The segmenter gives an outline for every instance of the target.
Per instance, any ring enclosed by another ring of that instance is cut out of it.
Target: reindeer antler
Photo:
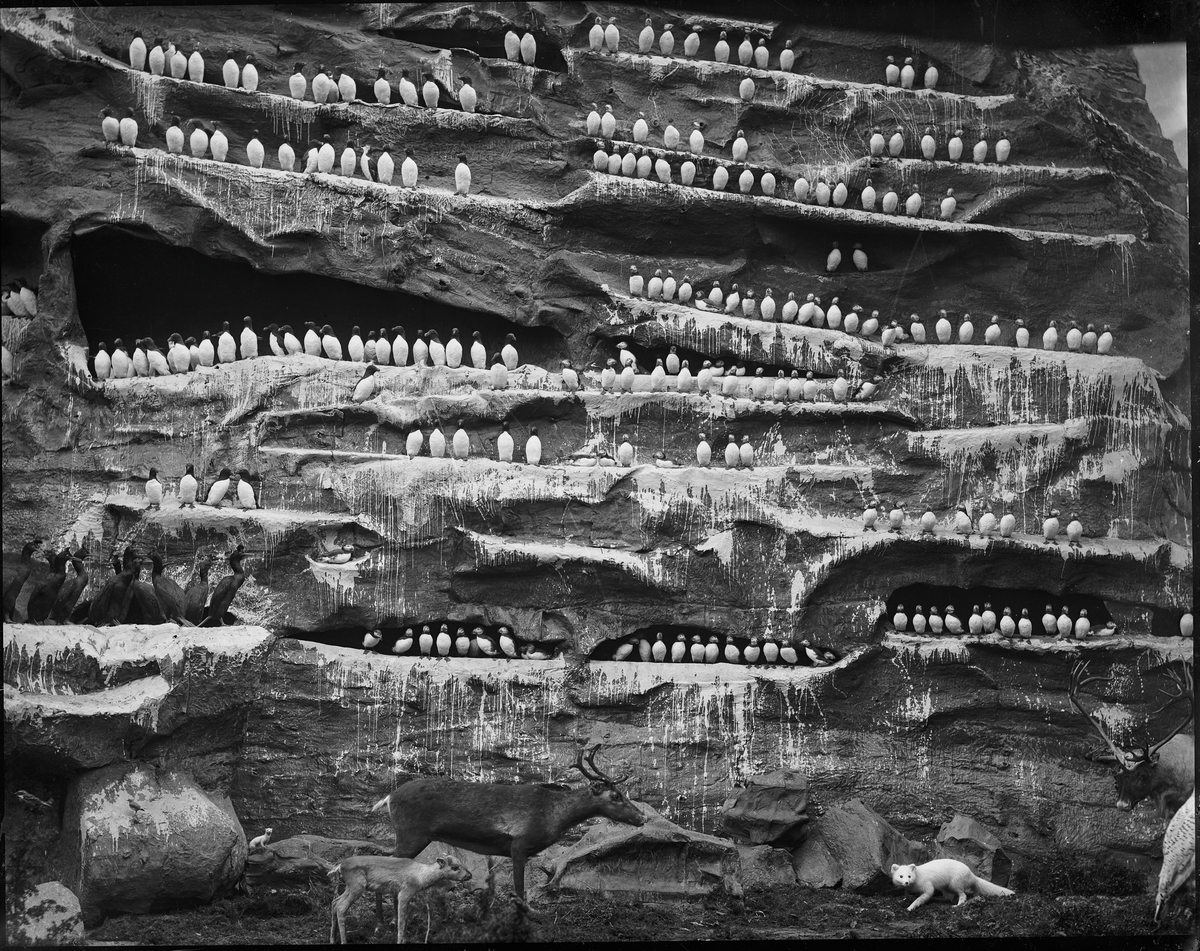
[[[608,785],[615,786],[626,781],[633,773],[627,774],[619,779],[614,779],[594,764],[594,757],[601,747],[601,744],[597,743],[587,754],[587,762],[589,766],[594,772],[598,780]]]
[[[586,751],[586,747],[582,747],[578,752],[576,761],[571,767],[579,770],[586,780],[594,782],[603,782],[604,780],[593,772],[589,773],[584,757]],[[595,769],[594,764],[592,764],[592,769]]]
[[[1165,709],[1182,696],[1188,699],[1189,710],[1187,716],[1162,739],[1152,746],[1148,746],[1146,753],[1147,760],[1151,758],[1170,740],[1193,721],[1195,710],[1194,684],[1191,666],[1184,661],[1181,674],[1173,667],[1167,669],[1166,674],[1168,678],[1175,687],[1174,691],[1160,689],[1161,693],[1172,698],[1159,710]]]
[[[1072,705],[1084,716],[1095,731],[1112,751],[1118,762],[1124,764],[1129,757],[1128,753],[1115,744],[1101,725],[1082,705],[1077,698],[1077,693],[1081,687],[1094,682],[1109,682],[1114,679],[1114,675],[1084,677],[1088,670],[1088,662],[1082,660],[1072,669],[1068,693],[1068,697]]]

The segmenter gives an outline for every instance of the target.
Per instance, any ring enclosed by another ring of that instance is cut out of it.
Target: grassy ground
[[[456,890],[414,900],[406,931],[407,941],[439,943],[526,941],[550,942],[597,941],[775,940],[806,938],[1000,938],[1012,936],[1148,935],[1189,934],[1195,930],[1195,916],[1183,907],[1164,929],[1156,931],[1150,918],[1154,902],[1143,892],[1136,895],[1019,895],[1010,899],[974,900],[957,909],[939,900],[907,914],[908,899],[898,893],[865,897],[840,890],[809,890],[795,885],[751,888],[742,900],[721,895],[674,901],[641,901],[634,898],[567,897],[535,906],[535,918],[528,920],[502,898],[488,904]],[[157,945],[220,944],[308,944],[328,942],[331,887],[311,885],[310,889],[223,900],[209,906],[180,912],[112,918],[88,932],[89,940]],[[351,943],[394,943],[394,927],[375,928],[373,901],[365,897],[350,909],[347,920]]]

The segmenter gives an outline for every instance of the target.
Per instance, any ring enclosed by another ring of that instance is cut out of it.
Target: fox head
[[[892,880],[894,884],[902,886],[907,886],[915,881],[915,865],[899,865],[893,864],[891,867]]]

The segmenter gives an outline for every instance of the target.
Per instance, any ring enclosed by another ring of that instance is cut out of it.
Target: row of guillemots
[[[173,41],[158,38],[153,48],[148,48],[140,30],[135,32],[129,48],[129,64],[135,71],[204,83],[205,64],[199,44],[186,57]],[[331,79],[321,64],[312,83],[313,102],[326,103],[357,100],[357,82],[341,67],[335,68]],[[252,92],[258,89],[259,75],[251,53],[240,68],[231,49],[222,68],[222,81],[227,88],[243,88]],[[537,40],[530,31],[520,35],[510,28],[503,37],[506,59],[534,67],[537,56]],[[663,57],[673,57],[675,50],[674,23],[668,23],[658,37],[648,16],[638,38],[638,53],[651,55],[656,42]],[[588,34],[589,49],[594,52],[619,53],[620,34],[615,17],[610,17],[607,27],[598,15]],[[759,37],[756,45],[747,33],[736,50],[739,65],[765,71],[770,68],[771,51],[765,37]],[[884,71],[884,85],[904,89],[915,89],[917,73],[913,57],[906,57],[903,69],[896,65],[894,56],[888,54]],[[699,55],[702,27],[689,25],[681,48],[685,59],[693,59]],[[294,99],[304,100],[308,87],[303,63],[297,63],[289,84],[289,92]],[[786,41],[776,60],[778,70],[791,73],[801,52],[794,50],[791,39]],[[392,96],[386,68],[380,67],[373,88],[377,101],[388,104]],[[712,52],[714,62],[729,63],[732,50],[726,30],[722,30]],[[408,80],[408,70],[403,70],[398,90],[401,101],[416,106],[417,96],[415,84]],[[939,71],[930,61],[922,74],[923,87],[934,90],[939,78]],[[438,85],[428,73],[423,94],[427,105],[433,93],[427,85]]]
[[[727,295],[715,280],[707,294],[696,292],[689,274],[677,283],[670,268],[665,276],[658,268],[648,282],[636,266],[631,266],[628,286],[631,297],[695,307],[701,310],[752,319],[839,330],[870,339],[881,327],[880,313],[876,309],[864,320],[860,304],[843,313],[838,297],[833,297],[828,310],[821,308],[821,299],[810,292],[802,305],[792,291],[780,307],[771,288],[767,288],[761,301],[756,300],[753,291],[733,283]],[[1099,334],[1090,322],[1083,331],[1074,320],[1062,338],[1068,352],[1111,354],[1114,340],[1110,327],[1106,324]],[[974,341],[975,328],[969,312],[963,315],[956,335],[946,310],[941,309],[934,329],[938,342],[968,344]],[[920,316],[913,313],[907,334],[896,319],[882,329],[881,338],[884,346],[909,341],[923,345],[928,339],[925,326]],[[1003,330],[1001,318],[994,314],[984,332],[984,343],[999,346]],[[1057,322],[1051,319],[1042,335],[1042,349],[1057,351],[1060,339]],[[1031,337],[1023,319],[1015,319],[1013,341],[1016,348],[1029,348]],[[837,241],[827,256],[826,272],[836,273],[844,258]],[[852,252],[855,267],[862,272],[868,269],[867,255],[856,242]],[[608,284],[601,287],[609,293]]]
[[[926,614],[921,604],[916,605],[912,615],[907,614],[904,604],[898,604],[891,619],[893,631],[906,634],[955,636],[965,634],[983,636],[994,634],[1013,639],[1052,638],[1065,640],[1117,636],[1118,626],[1112,619],[1099,627],[1094,627],[1086,609],[1080,609],[1073,620],[1066,605],[1056,616],[1052,604],[1046,604],[1039,626],[1030,616],[1028,608],[1021,608],[1019,616],[1015,616],[1012,607],[1004,607],[999,618],[988,601],[982,608],[976,603],[965,623],[956,613],[953,604],[946,606],[944,614],[939,614],[937,606],[931,606]],[[1189,612],[1180,616],[1179,635],[1186,637],[1193,636],[1193,615]]]
[[[500,625],[494,635],[488,634],[482,626],[475,626],[469,634],[464,626],[459,626],[452,637],[447,623],[441,623],[437,634],[433,633],[430,624],[422,625],[419,636],[411,625],[398,635],[390,648],[390,653],[399,656],[415,656],[437,658],[457,657],[511,659],[538,661],[551,660],[555,655],[554,647],[538,642],[526,641],[516,636],[507,625]],[[366,653],[380,650],[386,634],[380,629],[366,631],[362,643]]]
[[[23,623],[84,623],[95,626],[126,623],[135,605],[144,624],[173,622],[193,626],[220,626],[245,578],[244,546],[240,545],[226,557],[231,571],[211,588],[208,579],[212,558],[202,558],[196,566],[196,579],[185,588],[163,574],[164,562],[162,555],[152,551],[147,559],[128,546],[122,558],[112,557],[113,575],[100,585],[98,572],[86,569],[87,550],[45,553],[47,567],[35,573],[34,555],[40,554],[41,540],[35,539],[24,546],[18,571],[6,576],[3,597],[4,618]],[[90,600],[80,605],[80,599],[90,580],[97,589]],[[142,580],[142,571],[151,566],[151,581]],[[29,588],[28,598],[21,597],[23,588]],[[74,574],[68,578],[67,565],[71,566]]]
[[[835,652],[814,646],[807,637],[793,643],[790,639],[769,633],[748,638],[710,635],[706,641],[697,633],[689,638],[680,632],[669,645],[662,632],[658,632],[652,640],[645,636],[630,636],[617,646],[612,660],[648,663],[687,662],[702,664],[729,663],[735,664],[826,667],[838,661]]]
[[[1016,520],[1011,504],[1006,504],[1005,514],[999,518],[988,508],[979,517],[977,523],[965,504],[958,504],[955,510],[950,531],[955,535],[967,537],[977,534],[984,538],[1011,538],[1016,530]],[[862,531],[878,531],[880,527],[886,527],[889,532],[902,533],[906,516],[904,504],[897,501],[889,508],[883,500],[871,499],[865,507],[862,516]],[[1044,519],[1042,535],[1045,543],[1057,545],[1059,536],[1065,533],[1069,547],[1079,546],[1085,535],[1084,527],[1077,515],[1072,515],[1064,529],[1059,517],[1061,512],[1055,508],[1049,508]],[[935,536],[940,518],[930,508],[917,520],[920,536]]]

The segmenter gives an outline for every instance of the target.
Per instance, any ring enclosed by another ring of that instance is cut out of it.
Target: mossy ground
[[[851,892],[778,885],[748,889],[743,899],[721,895],[670,901],[643,901],[628,897],[576,897],[535,904],[536,919],[523,921],[509,902],[498,899],[487,905],[455,891],[413,901],[405,937],[410,942],[450,943],[652,941],[833,939],[840,938],[994,938],[1040,936],[1158,936],[1175,945],[1171,936],[1195,932],[1195,915],[1180,906],[1165,927],[1158,931],[1151,920],[1153,899],[1143,891],[1135,895],[1061,895],[1027,894],[1001,900],[973,900],[960,909],[938,900],[909,915],[906,898],[898,893],[863,897]],[[88,932],[88,939],[154,945],[221,944],[322,944],[329,940],[330,886],[313,886],[308,889],[223,900],[206,907],[172,913],[112,918]],[[391,944],[396,939],[392,927],[375,928],[373,902],[365,898],[350,909],[347,922],[351,943]]]

